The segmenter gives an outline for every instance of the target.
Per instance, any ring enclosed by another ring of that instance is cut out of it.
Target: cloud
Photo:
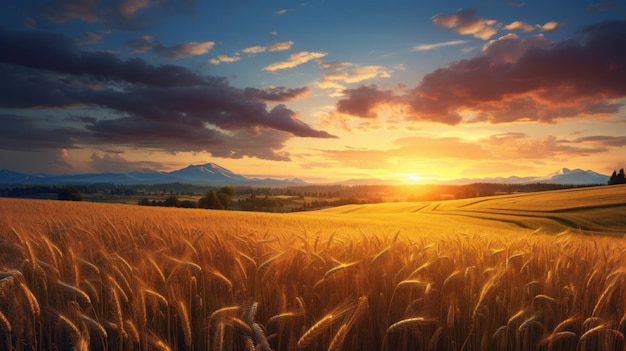
[[[221,63],[231,63],[239,61],[242,58],[237,54],[233,55],[235,56],[219,55],[218,54],[217,58],[210,59],[208,62],[212,64],[217,65]]]
[[[284,61],[273,63],[265,67],[264,70],[273,72],[279,70],[293,68],[310,61],[316,59],[321,58],[327,55],[327,53],[321,52],[314,52],[302,51],[290,55],[288,59]]]
[[[100,151],[93,152],[90,157],[90,161],[86,162],[89,167],[89,172],[120,173],[126,173],[141,170],[161,170],[181,166],[177,163],[166,163],[150,161],[131,161],[124,157],[125,151],[105,149]]]
[[[165,57],[172,59],[177,59],[185,57],[202,55],[205,54],[214,47],[215,43],[212,41],[208,41],[206,42],[191,42],[179,44],[172,47],[165,47],[157,46],[155,49],[159,54]]]
[[[20,67],[25,67],[36,71],[53,72],[70,75],[76,78],[82,78],[81,82],[89,78],[104,82],[111,81],[160,86],[184,86],[205,84],[207,78],[201,77],[184,67],[172,65],[151,65],[140,59],[120,60],[115,54],[107,52],[101,52],[81,51],[73,40],[59,34],[46,32],[19,32],[0,29],[0,45],[7,50],[0,50],[0,61],[13,67],[4,67],[6,74],[11,75],[18,71]],[[60,89],[66,91],[72,86],[56,79],[56,83],[47,76],[35,73],[29,78],[37,78],[42,81],[49,80],[46,84],[55,84]],[[16,76],[16,85],[25,84],[23,77]],[[31,79],[29,84],[37,84],[37,79]],[[25,96],[32,95],[27,91],[22,91]],[[27,74],[28,72],[20,70],[20,74]],[[65,98],[70,98],[69,94],[65,94]],[[47,52],[46,56],[40,53]]]
[[[497,33],[498,23],[494,20],[488,20],[481,18],[476,15],[476,9],[459,9],[456,13],[448,15],[443,15],[439,14],[434,16],[432,20],[436,25],[448,28],[452,28],[462,35],[472,35],[477,38],[487,40]]]
[[[159,43],[152,37],[147,35],[140,38],[127,41],[127,46],[131,51],[133,53],[144,53],[148,52],[154,48]]]
[[[136,169],[149,168],[144,163],[140,162],[139,163],[131,162],[124,158],[121,153],[113,152],[106,152],[102,154],[94,152],[91,156],[88,164],[95,172],[120,173],[125,173],[138,170]],[[154,163],[147,163],[151,166],[154,166]],[[162,169],[154,167],[153,169]]]
[[[316,83],[320,88],[345,88],[336,82],[353,83],[357,83],[365,80],[379,77],[384,78],[389,78],[392,71],[382,66],[365,66],[357,67],[350,65],[335,65],[336,68],[334,72],[324,74]]]
[[[99,109],[96,115],[69,116],[48,121],[38,120],[17,115],[3,115],[2,125],[11,126],[0,130],[0,148],[13,150],[47,148],[69,148],[106,143],[162,150],[169,152],[206,150],[226,155],[261,155],[275,159],[285,159],[285,152],[274,148],[284,146],[285,141],[293,137],[335,138],[327,132],[315,129],[300,120],[298,113],[281,104],[270,109],[264,101],[283,102],[302,97],[308,93],[308,88],[296,88],[242,89],[230,86],[225,78],[201,76],[181,66],[169,65],[151,65],[140,59],[121,60],[113,53],[82,51],[75,41],[61,35],[42,32],[19,32],[0,30],[0,47],[7,49],[0,51],[0,75],[4,78],[0,89],[0,108],[18,108],[26,110],[55,108],[58,114],[76,108]],[[237,144],[248,144],[248,151],[235,152]]]
[[[568,145],[568,141],[562,141],[553,136],[538,138],[533,138],[521,133],[507,133],[493,134],[477,140],[469,140],[457,137],[433,137],[423,136],[407,137],[394,140],[391,147],[386,149],[350,148],[340,149],[317,149],[326,165],[350,167],[365,169],[391,169],[404,162],[414,163],[417,158],[422,162],[435,162],[440,163],[453,160],[458,165],[468,161],[473,164],[477,161],[481,162],[496,163],[516,161],[519,166],[521,162],[535,163],[542,160],[564,160],[586,156],[591,156],[608,151],[603,147],[575,147]]]
[[[506,30],[520,30],[526,32],[530,32],[534,30],[535,30],[535,26],[529,24],[522,21],[514,21],[503,28]]]
[[[577,143],[582,143],[589,142],[607,147],[622,147],[626,146],[626,136],[621,136],[617,137],[613,136],[590,136],[578,138],[570,142]]]
[[[294,45],[294,41],[287,41],[283,42],[279,42],[271,44],[267,46],[254,46],[245,48],[241,51],[246,54],[256,54],[266,52],[285,51],[290,49]]]
[[[139,13],[142,9],[161,6],[168,2],[157,0],[124,0],[116,2],[105,2],[97,0],[52,0],[35,7],[35,12],[47,20],[53,23],[65,23],[73,20],[77,20],[89,23],[103,23],[109,26],[119,27],[124,29],[137,30],[142,29],[152,22],[151,18],[144,15],[142,17]]]
[[[294,43],[293,41],[288,41],[284,42],[280,42],[272,44],[268,46],[267,47],[267,51],[271,52],[278,51],[285,51],[291,49]]]
[[[54,174],[73,173],[73,172],[90,171],[85,168],[81,168],[82,164],[69,164],[68,149],[43,149],[33,153],[32,150],[22,151],[13,151],[0,148],[0,163],[12,166],[10,170],[24,173],[33,174],[40,173],[44,171]]]
[[[101,20],[98,12],[98,8],[100,1],[96,0],[89,0],[85,1],[79,0],[54,0],[42,5],[38,8],[38,12],[52,21],[58,23],[64,23],[73,20],[79,20],[90,23],[97,22]]]
[[[444,47],[458,45],[464,44],[469,42],[466,40],[453,40],[455,41],[450,41],[438,43],[426,44],[419,44],[415,46],[414,45],[413,51],[426,51],[438,49]]]
[[[556,29],[560,27],[562,25],[558,22],[550,21],[539,27],[544,31],[551,31]]]
[[[178,59],[186,57],[202,55],[205,54],[213,48],[215,44],[213,41],[201,42],[191,42],[179,44],[171,47],[166,47],[161,44],[152,37],[150,36],[144,36],[140,38],[128,41],[127,44],[128,48],[134,53],[144,53],[152,51],[163,57],[170,59]]]
[[[483,46],[482,55],[489,57],[493,62],[502,63],[514,63],[518,61],[521,56],[531,49],[547,49],[554,44],[541,34],[533,36],[525,37],[521,39],[515,34],[509,33],[497,39],[489,41]]]
[[[599,12],[607,11],[607,10],[616,6],[618,5],[614,2],[603,2],[605,3],[600,3],[589,5],[586,10],[588,13]]]
[[[125,18],[128,19],[134,16],[140,9],[152,6],[151,5],[151,1],[147,0],[125,0],[127,1],[122,1],[115,7],[120,15]]]
[[[0,149],[18,151],[26,151],[50,149],[60,149],[77,148],[76,139],[81,133],[75,130],[47,125],[42,120],[26,116],[11,114],[0,114],[0,123],[3,127],[0,130]]]
[[[364,86],[354,89],[348,89],[344,90],[344,94],[347,98],[339,100],[336,105],[336,108],[338,112],[360,117],[365,118],[377,118],[377,114],[375,110],[386,102],[392,101],[395,97],[393,92],[388,90],[383,90],[374,85],[370,85],[368,86]]]
[[[373,103],[363,103],[368,109],[355,115],[369,118],[373,109],[382,104],[401,106],[408,121],[431,121],[453,125],[463,122],[478,122],[501,123],[524,121],[554,123],[561,119],[574,117],[601,118],[616,114],[622,106],[620,99],[626,98],[626,67],[621,63],[626,62],[626,50],[621,46],[614,44],[626,41],[626,21],[612,21],[590,26],[583,29],[579,38],[550,43],[540,35],[521,39],[511,34],[487,44],[480,56],[456,62],[427,74],[416,87],[401,95],[372,94]],[[360,100],[359,90],[346,90],[344,99],[340,100],[336,106],[341,106],[353,100]]]
[[[282,9],[284,10],[281,10],[274,12],[274,14],[280,16],[285,14],[289,11],[286,9]]]
[[[318,65],[320,68],[325,70],[336,69],[334,70],[342,69],[353,66],[353,64],[349,62],[322,62],[320,61]]]
[[[173,131],[166,129],[168,125],[175,124],[181,128],[201,128],[208,124],[216,126],[223,130],[247,130],[255,126],[285,131],[301,137],[332,138],[333,136],[325,132],[315,130],[297,118],[298,114],[283,105],[276,106],[269,111],[263,102],[247,96],[238,89],[229,86],[223,82],[193,87],[181,87],[174,89],[139,87],[124,92],[108,91],[93,91],[86,94],[84,100],[94,105],[107,107],[113,110],[126,113],[131,116],[110,120],[101,120],[86,128],[96,131],[108,131],[108,124],[126,125],[130,131],[142,127],[142,123],[153,123],[156,129],[152,132],[147,132],[146,137],[152,135],[165,137],[157,132],[162,129],[165,134]],[[199,132],[201,136],[211,140],[211,128]],[[198,135],[194,132],[186,137],[192,138]]]
[[[260,46],[253,46],[251,47],[245,48],[241,51],[244,53],[249,54],[255,54],[264,52],[268,49],[266,47]]]
[[[250,88],[245,88],[244,93],[247,97],[270,102],[285,102],[305,97],[310,94],[310,89],[307,87],[293,89],[282,87],[275,87],[262,90],[256,88],[252,88],[248,87]]]
[[[78,40],[78,44],[83,45],[91,45],[100,43],[102,39],[105,35],[107,35],[111,34],[111,30],[100,30],[102,31],[91,32],[87,32]]]
[[[538,159],[547,159],[559,157],[587,156],[608,151],[605,147],[595,148],[574,147],[567,145],[567,143],[559,140],[554,136],[549,136],[541,138],[531,138],[524,134],[518,133],[502,133],[500,134],[495,134],[481,140],[484,149],[488,151],[492,158],[503,160],[518,159],[525,159],[529,160]]]

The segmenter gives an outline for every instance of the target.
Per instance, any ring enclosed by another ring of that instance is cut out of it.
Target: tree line
[[[626,184],[626,176],[623,168],[617,172],[614,170],[608,181],[608,185]]]
[[[217,210],[227,210],[231,208],[232,204],[232,198],[236,193],[234,188],[230,187],[222,187],[217,192],[210,190],[201,198],[197,201],[187,200],[180,200],[175,196],[171,196],[163,200],[150,200],[147,198],[143,198],[138,201],[138,205],[147,206],[173,207],[188,208],[216,209]]]

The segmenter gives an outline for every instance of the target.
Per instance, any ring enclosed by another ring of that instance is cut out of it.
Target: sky
[[[297,1],[104,0],[5,0],[0,20],[0,168],[27,173],[66,174],[100,172],[122,173],[146,168],[166,172],[211,161],[242,175],[283,179],[296,177],[316,183],[369,178],[415,182],[443,179],[546,175],[563,167],[589,169],[606,175],[626,165],[626,3],[622,1],[511,1],[315,0]]]

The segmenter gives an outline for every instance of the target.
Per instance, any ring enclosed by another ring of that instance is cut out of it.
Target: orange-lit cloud
[[[477,38],[487,40],[497,33],[498,23],[494,20],[488,20],[478,17],[475,9],[459,9],[456,13],[448,15],[437,14],[431,20],[438,26],[455,29],[459,34],[466,35],[472,35]]]
[[[381,105],[398,105],[406,107],[406,120],[439,122],[453,125],[463,122],[479,122],[500,123],[520,121],[556,122],[560,119],[574,117],[603,117],[616,114],[622,105],[620,100],[626,96],[626,51],[616,44],[626,41],[626,21],[614,21],[588,27],[583,30],[583,40],[567,40],[560,42],[549,42],[540,35],[521,39],[511,34],[488,43],[480,55],[471,59],[458,61],[424,76],[423,80],[413,89],[403,94],[390,94],[376,87],[369,86],[362,89],[350,89],[345,91],[345,97],[337,102],[337,110],[364,118],[372,118],[374,110]]]
[[[535,26],[529,24],[522,21],[514,21],[503,28],[506,30],[520,30],[526,32],[530,32],[534,30],[535,30]]]
[[[243,49],[242,52],[248,54],[255,54],[264,52],[267,50],[266,47],[260,46],[257,45],[257,46],[248,47]]]
[[[418,160],[418,162],[433,161],[439,162],[449,160],[479,162],[487,162],[493,164],[501,164],[513,160],[531,162],[539,162],[543,160],[566,159],[599,154],[608,151],[606,147],[594,147],[589,145],[579,146],[569,145],[577,141],[559,140],[553,136],[533,138],[521,133],[502,133],[492,135],[476,140],[468,140],[457,137],[408,137],[395,140],[392,147],[384,150],[376,149],[353,148],[317,150],[326,162],[326,166],[351,167],[366,169],[394,169],[396,164]]]
[[[381,89],[374,85],[368,85],[353,89],[348,89],[344,90],[343,94],[350,98],[338,100],[336,107],[338,112],[364,118],[377,118],[376,109],[383,104],[394,101],[396,97],[393,91]]]
[[[495,62],[502,63],[514,63],[531,48],[538,49],[540,48],[545,49],[549,48],[554,43],[544,38],[543,34],[520,38],[516,34],[510,33],[497,39],[489,41],[483,46],[482,55],[487,56]]]
[[[239,61],[242,58],[237,54],[233,55],[235,56],[219,55],[218,54],[217,58],[213,58],[208,61],[210,63],[216,65],[222,63],[231,63]]]
[[[253,46],[245,48],[242,51],[243,53],[251,55],[265,52],[284,51],[289,50],[294,45],[294,41],[287,41],[283,42],[279,42],[271,44],[267,46]]]
[[[560,25],[560,23],[552,21],[550,21],[541,26],[541,29],[544,31],[551,31],[557,29]]]
[[[344,66],[332,72],[324,74],[318,81],[319,86],[324,86],[325,83],[332,82],[357,83],[365,80],[378,77],[383,78],[389,78],[391,74],[390,70],[381,66],[376,66],[348,67]]]
[[[424,44],[419,44],[415,46],[414,45],[413,51],[428,51],[438,49],[444,47],[458,45],[464,44],[469,42],[466,40],[453,40],[455,41],[450,41],[438,43]]]
[[[294,43],[293,41],[288,41],[284,42],[280,42],[272,44],[268,46],[267,47],[267,51],[271,52],[278,51],[285,51],[291,49]]]
[[[284,61],[273,63],[265,67],[264,70],[273,72],[279,70],[293,68],[310,61],[315,59],[322,58],[328,54],[324,52],[314,52],[302,51],[290,55],[288,59]]]

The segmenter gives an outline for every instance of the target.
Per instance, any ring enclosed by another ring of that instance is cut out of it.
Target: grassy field
[[[451,201],[348,206],[307,213],[278,214],[160,208],[123,205],[30,200],[0,199],[0,349],[17,350],[122,350],[577,350],[623,350],[626,330],[626,186],[615,186]]]
[[[591,234],[610,234],[623,235],[626,227],[626,187],[609,187],[578,188],[535,193],[525,193],[469,199],[414,203],[388,203],[363,206],[345,206],[323,210],[312,213],[313,216],[323,215],[334,218],[350,217],[351,220],[373,218],[391,223],[413,223],[434,228],[453,226],[455,229],[464,230],[471,227],[508,228],[512,230],[524,229],[535,230],[540,229],[544,232],[559,232],[568,229]]]

